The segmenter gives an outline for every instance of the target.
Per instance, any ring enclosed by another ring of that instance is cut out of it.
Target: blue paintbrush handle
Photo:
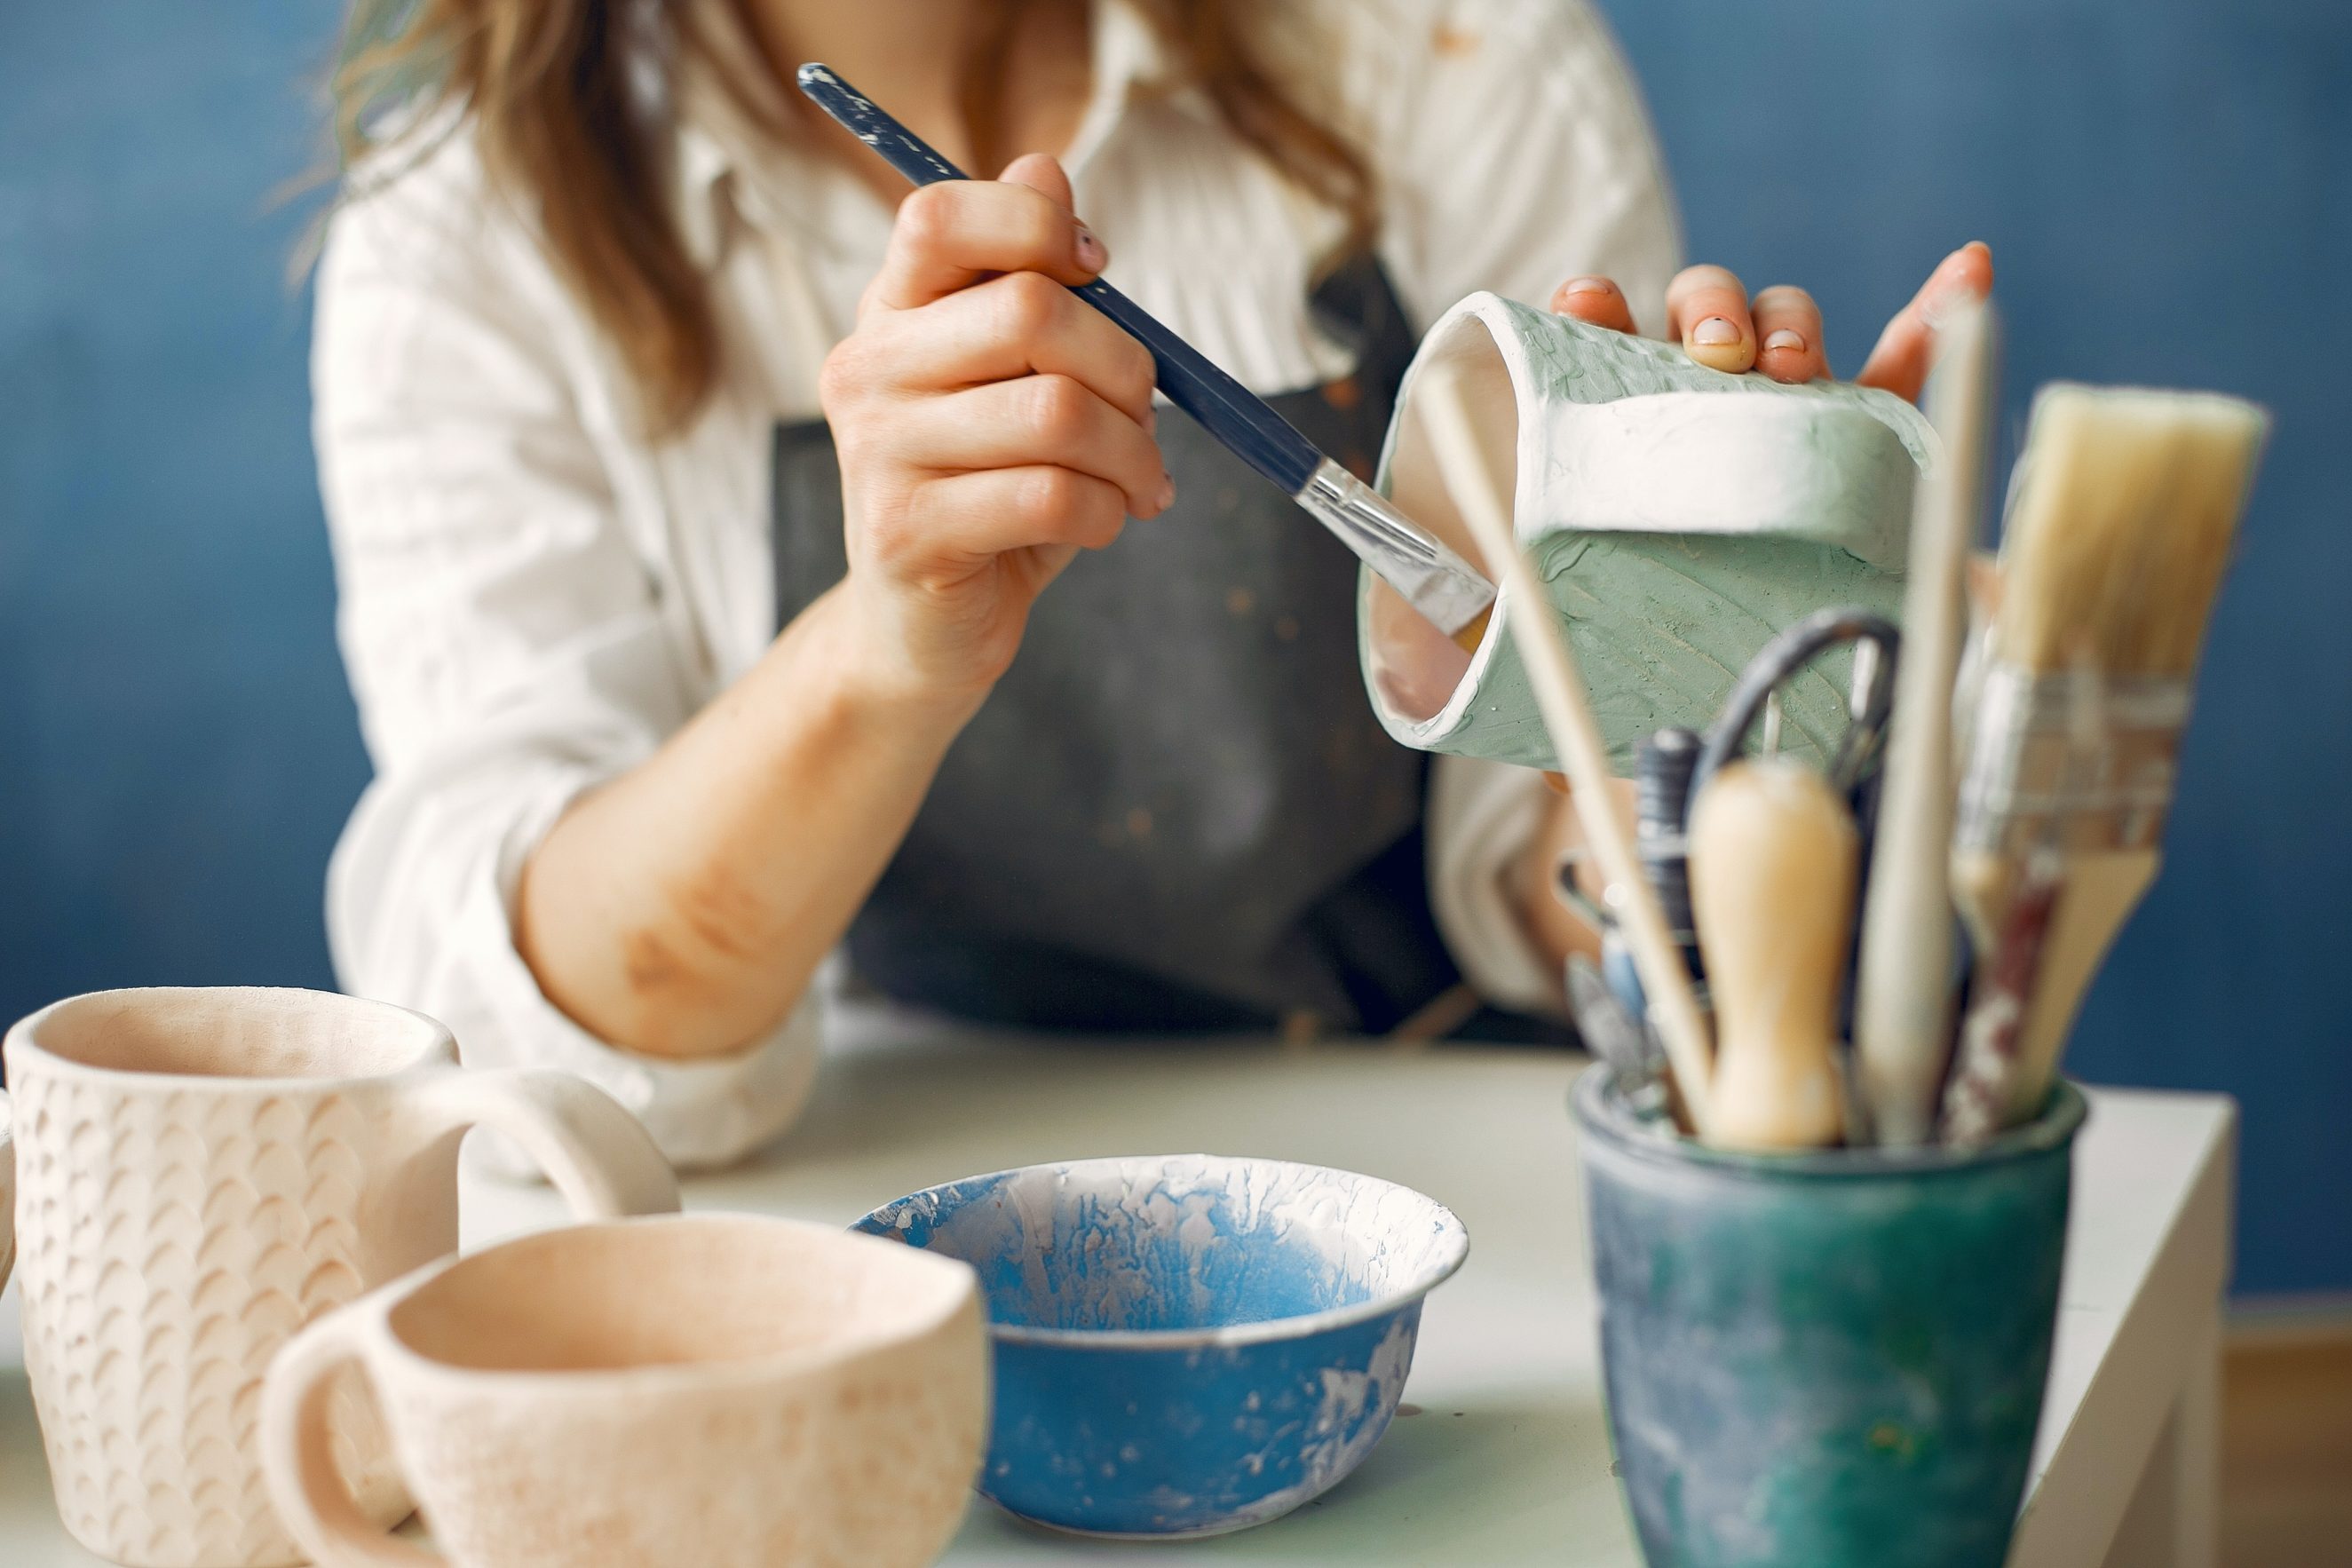
[[[1224,446],[1286,492],[1295,496],[1306,490],[1324,459],[1318,449],[1274,409],[1114,287],[1098,278],[1072,290],[1145,345],[1155,361],[1160,389]],[[805,95],[918,186],[968,177],[912,132],[821,63],[800,66],[796,80]]]

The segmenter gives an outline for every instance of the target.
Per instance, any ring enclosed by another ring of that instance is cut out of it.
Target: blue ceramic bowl
[[[1467,1233],[1450,1211],[1417,1192],[1363,1175],[1277,1161],[1192,1154],[1066,1162],[969,1178],[905,1197],[868,1215],[855,1228],[965,1260],[977,1270],[988,1298],[995,1357],[993,1435],[978,1489],[1010,1512],[1055,1529],[1104,1536],[1168,1538],[1233,1531],[1283,1515],[1331,1488],[1364,1459],[1390,1423],[1410,1371],[1423,1296],[1462,1265]]]

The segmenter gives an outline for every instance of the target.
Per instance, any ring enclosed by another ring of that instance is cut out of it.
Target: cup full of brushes
[[[1995,1568],[2003,1562],[2027,1476],[2051,1352],[2065,1237],[2073,1142],[2085,1103],[2071,1083],[2055,1085],[2041,1115],[1979,1148],[1836,1148],[1801,1152],[1751,1152],[1706,1145],[1636,1115],[1601,1068],[1580,1079],[1575,1094],[1610,1423],[1622,1483],[1646,1562],[1663,1568],[1811,1568],[1822,1564],[1904,1564],[1910,1568]]]
[[[1480,389],[1475,343],[1452,371],[1426,347],[1412,435],[1426,469],[1415,514],[1461,524],[1499,581],[1484,653],[1507,634],[1522,694],[1487,704],[1488,753],[1562,768],[1609,895],[1611,963],[1571,973],[1570,994],[1611,1054],[1576,1089],[1613,1438],[1643,1551],[1651,1563],[1714,1568],[1859,1563],[1990,1568],[2002,1563],[2025,1482],[2055,1323],[2074,1138],[2086,1105],[2055,1070],[2077,1004],[2117,930],[2152,879],[2205,625],[2268,424],[2259,408],[2214,395],[2057,385],[2037,398],[1997,561],[1968,571],[1987,479],[1994,334],[1990,306],[1948,323],[1929,397],[1937,460],[1920,465],[1904,545],[1898,629],[1885,582],[1849,603],[1812,604],[1759,561],[1734,566],[1717,614],[1762,618],[1757,648],[1711,718],[1676,689],[1665,727],[1634,737],[1640,822],[1629,829],[1615,804],[1627,707],[1580,668],[1575,609],[1509,617],[1574,571],[1525,520],[1559,463],[1530,480],[1526,426],[1508,441],[1510,402]],[[1493,729],[1516,703],[1540,720],[1539,742]],[[1405,736],[1465,751],[1466,728]],[[1834,650],[1848,679],[1808,688]],[[1406,442],[1392,433],[1391,479],[1402,481]]]

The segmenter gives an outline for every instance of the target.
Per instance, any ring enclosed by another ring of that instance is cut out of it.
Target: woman
[[[1622,330],[1664,328],[1719,369],[1800,380],[1824,374],[1818,312],[1799,289],[1746,293],[1719,268],[1675,272],[1675,220],[1637,93],[1582,0],[362,0],[341,92],[359,164],[321,261],[315,360],[318,444],[341,580],[342,640],[377,771],[331,872],[330,922],[344,984],[444,1016],[470,1055],[571,1066],[615,1091],[681,1163],[727,1160],[773,1134],[803,1103],[818,1049],[814,977],[832,951],[891,996],[979,1019],[1101,1030],[1398,1026],[1465,976],[1490,1002],[1542,1011],[1572,941],[1546,889],[1570,817],[1528,774],[1445,761],[1432,777],[1377,730],[1355,674],[1351,559],[1178,416],[1154,416],[1149,357],[1063,289],[1116,264],[1118,285],[1340,454],[1374,452],[1413,331],[1464,292],[1488,287]],[[1004,175],[915,193],[782,87],[803,58],[824,58],[961,164]],[[1957,252],[1888,330],[1864,378],[1916,393],[1939,302],[1990,287],[1989,257]]]

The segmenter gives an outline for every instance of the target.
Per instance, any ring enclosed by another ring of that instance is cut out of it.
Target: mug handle
[[[606,1092],[571,1072],[545,1068],[456,1068],[427,1079],[422,1091],[433,1107],[457,1125],[488,1127],[510,1138],[536,1163],[566,1201],[575,1219],[591,1220],[679,1212],[680,1197],[675,1173],[637,1119]]]
[[[262,1467],[278,1521],[312,1561],[338,1568],[416,1568],[447,1562],[439,1552],[394,1535],[364,1516],[351,1495],[335,1463],[328,1414],[333,1376],[348,1365],[368,1374],[361,1343],[363,1329],[387,1308],[386,1292],[377,1292],[319,1319],[300,1331],[272,1359],[264,1384],[259,1437]]]

